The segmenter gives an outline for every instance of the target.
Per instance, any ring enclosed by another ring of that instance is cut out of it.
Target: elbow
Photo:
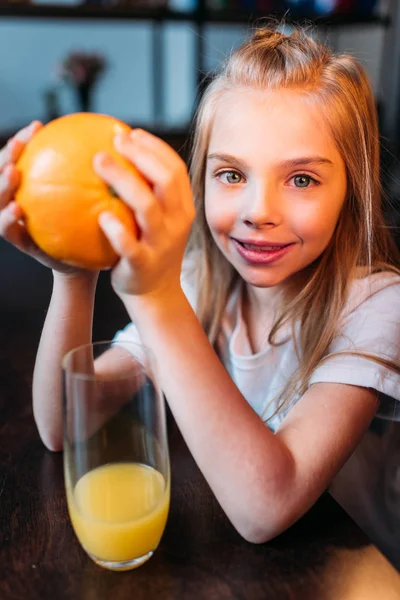
[[[285,509],[282,514],[273,516],[272,511],[269,515],[263,514],[259,514],[258,519],[255,514],[251,519],[247,518],[246,522],[236,523],[232,522],[236,530],[241,536],[246,541],[253,544],[262,544],[270,541],[282,533],[297,521],[301,514],[297,514],[293,511],[290,515]]]
[[[33,414],[35,423],[41,440],[47,449],[52,452],[58,452],[63,450],[63,439],[62,432],[58,431],[59,428],[55,426],[53,421],[48,419],[48,415],[44,415],[37,407],[37,403],[34,395],[33,400]]]
[[[282,530],[275,527],[272,522],[264,523],[259,520],[251,520],[244,524],[233,524],[236,530],[244,540],[252,544],[262,544],[268,542],[278,535]]]
[[[39,423],[35,417],[36,426],[41,440],[44,445],[49,451],[54,452],[59,452],[63,450],[63,440],[62,436],[58,435],[52,431],[44,425]]]
[[[291,519],[286,507],[288,505],[280,499],[267,497],[260,493],[257,503],[253,501],[252,505],[247,504],[247,510],[242,504],[234,514],[228,515],[233,526],[241,537],[246,541],[253,544],[262,544],[270,541],[281,533],[290,526],[295,519]]]
[[[271,540],[275,536],[271,536],[266,532],[265,532],[260,529],[256,529],[240,534],[243,539],[247,542],[253,544],[263,544]]]
[[[52,452],[59,452],[63,450],[63,439],[58,436],[52,434],[47,431],[42,431],[38,425],[38,431],[42,442],[47,449]]]
[[[285,531],[301,518],[313,504],[318,499],[309,496],[300,500],[288,491],[275,499],[265,498],[261,505],[248,511],[247,515],[242,513],[237,519],[232,519],[231,521],[237,531],[247,542],[255,544],[262,544],[270,541]]]
[[[57,440],[47,439],[41,436],[42,441],[45,446],[49,451],[54,452],[61,452],[63,449],[63,445],[62,441]]]
[[[298,501],[293,493],[294,485],[294,464],[289,455],[286,459],[286,464],[282,464],[273,477],[268,477],[262,484],[260,481],[248,498],[248,501],[236,506],[237,511],[231,521],[238,533],[248,542],[254,544],[262,544],[270,541],[288,529],[303,513],[303,506]]]

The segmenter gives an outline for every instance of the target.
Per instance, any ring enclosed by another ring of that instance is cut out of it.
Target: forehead
[[[224,92],[218,101],[211,131],[209,152],[225,152],[243,158],[250,157],[252,161],[258,157],[268,160],[301,156],[320,154],[334,160],[341,160],[334,142],[330,130],[315,102],[309,101],[306,95],[300,91],[283,89],[268,91],[239,89]]]

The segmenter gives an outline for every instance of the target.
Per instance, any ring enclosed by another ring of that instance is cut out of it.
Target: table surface
[[[0,600],[72,599],[97,600],[197,599],[362,600],[377,599],[394,600],[400,598],[400,575],[327,492],[303,518],[286,532],[271,542],[260,545],[248,544],[236,533],[219,506],[189,452],[174,422],[170,419],[169,430],[172,476],[171,506],[167,527],[159,547],[149,562],[133,572],[115,573],[101,569],[88,558],[76,539],[68,517],[63,478],[62,455],[50,453],[41,443],[33,419],[31,405],[31,383],[33,363],[41,324],[25,315],[9,315],[0,318]]]

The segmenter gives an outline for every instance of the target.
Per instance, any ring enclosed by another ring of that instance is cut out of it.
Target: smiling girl
[[[140,182],[105,155],[96,156],[95,168],[135,213],[142,234],[134,239],[119,221],[103,212],[99,223],[121,259],[112,272],[112,287],[124,303],[133,322],[115,336],[120,344],[140,337],[156,357],[162,389],[190,450],[232,524],[250,542],[265,542],[285,529],[309,509],[355,449],[385,396],[400,401],[400,296],[399,257],[382,220],[377,119],[373,96],[363,68],[351,55],[335,55],[299,30],[288,36],[269,28],[259,30],[229,58],[203,97],[197,119],[191,167],[191,188],[184,163],[167,144],[141,129],[115,139],[116,148],[138,168],[150,185]],[[83,272],[65,273],[53,263],[54,289],[39,348],[34,377],[33,396],[35,416],[42,439],[54,451],[62,446],[60,371],[61,357],[73,347],[90,341],[96,274]],[[8,166],[8,185],[3,184],[2,234],[23,250],[29,248],[18,222],[23,216],[13,204],[6,206],[18,184],[16,170]],[[111,351],[108,362],[96,365],[98,372],[116,367]],[[3,164],[15,161],[15,155],[8,154]]]

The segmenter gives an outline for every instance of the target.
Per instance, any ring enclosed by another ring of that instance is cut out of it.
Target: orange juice
[[[85,550],[95,558],[105,561],[124,562],[146,555],[157,547],[165,527],[169,506],[169,489],[162,474],[150,467],[135,463],[115,463],[99,467],[87,473],[79,479],[73,491],[67,486],[68,507],[72,523],[77,536]]]

